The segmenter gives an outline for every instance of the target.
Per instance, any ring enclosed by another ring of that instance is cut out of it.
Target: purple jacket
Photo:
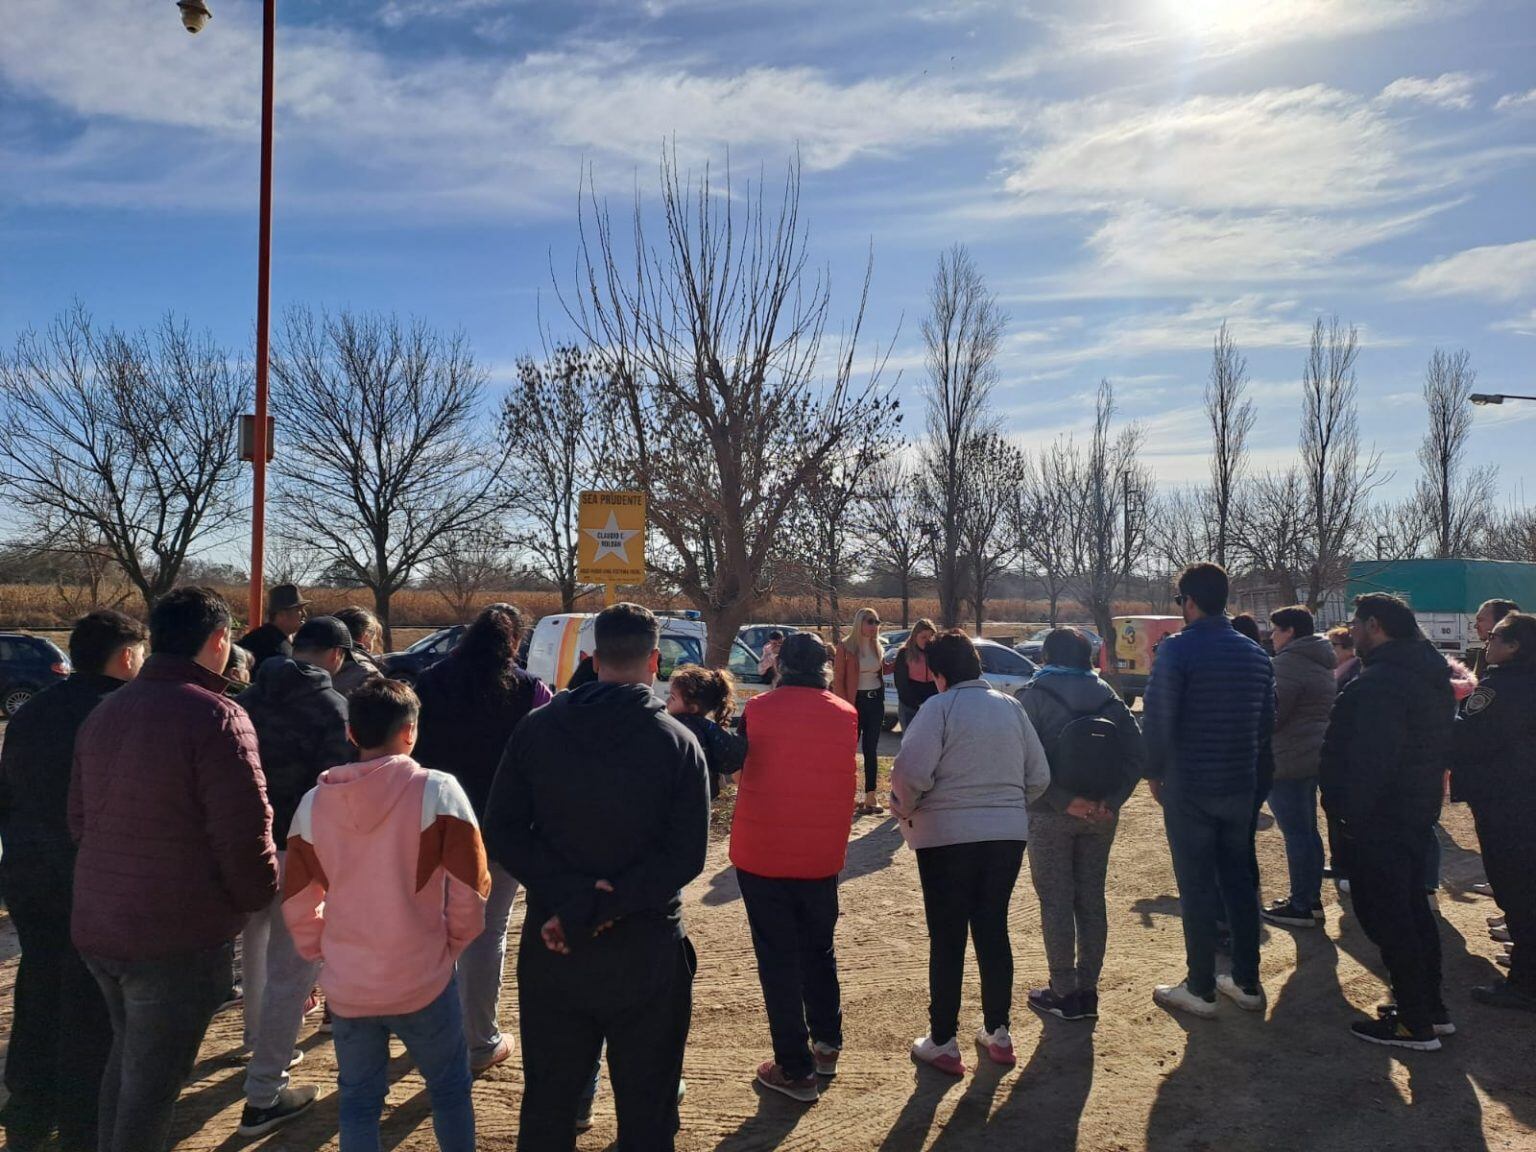
[[[277,891],[276,857],[255,732],[244,710],[221,693],[225,682],[190,659],[159,654],[150,657],[138,678],[107,698],[89,716],[77,737],[69,801],[70,832],[78,842],[72,923],[72,941],[81,952],[118,960],[150,959],[214,947],[235,938],[249,914],[269,905]]]

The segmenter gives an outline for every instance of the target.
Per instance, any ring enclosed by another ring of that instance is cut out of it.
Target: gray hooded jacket
[[[1274,664],[1277,703],[1272,744],[1276,780],[1304,779],[1319,774],[1321,750],[1338,688],[1334,674],[1335,656],[1327,636],[1314,634],[1295,638],[1275,655]]]

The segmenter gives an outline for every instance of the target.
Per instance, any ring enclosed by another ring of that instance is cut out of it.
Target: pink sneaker
[[[1016,1064],[1016,1057],[1010,1034],[1006,1026],[1001,1026],[990,1034],[983,1028],[977,1030],[977,1044],[983,1048],[994,1063],[1010,1067]]]
[[[942,1045],[936,1044],[930,1036],[924,1036],[915,1041],[910,1051],[914,1059],[927,1064],[948,1075],[959,1077],[965,1075],[965,1067],[959,1051],[958,1044],[954,1038]]]

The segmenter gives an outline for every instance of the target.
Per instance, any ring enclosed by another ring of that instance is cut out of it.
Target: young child
[[[467,796],[453,777],[423,768],[413,760],[419,703],[410,686],[380,677],[359,686],[349,702],[349,732],[361,761],[328,769],[301,802],[289,832],[283,911],[300,956],[325,962],[320,978],[332,1015],[340,1097],[339,1121],[341,1152],[378,1152],[391,1032],[400,1037],[427,1083],[438,1146],[445,1152],[471,1152],[476,1147],[469,1060],[455,978],[455,959],[482,930],[490,882],[480,833]]]
[[[719,797],[721,776],[731,776],[743,766],[747,752],[746,735],[731,732],[722,727],[734,711],[734,683],[728,672],[689,665],[676,670],[671,677],[666,710],[693,732],[705,754],[708,769],[711,800]]]

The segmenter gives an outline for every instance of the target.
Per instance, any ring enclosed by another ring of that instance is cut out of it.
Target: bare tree
[[[1300,442],[1301,466],[1308,508],[1304,546],[1308,608],[1317,613],[1329,593],[1341,585],[1346,575],[1350,547],[1358,534],[1373,490],[1381,483],[1379,454],[1362,452],[1358,419],[1355,362],[1359,353],[1356,327],[1344,327],[1336,316],[1326,323],[1320,317],[1314,324],[1303,379],[1303,409]]]
[[[909,627],[912,589],[924,551],[924,534],[922,528],[922,505],[917,479],[899,451],[874,466],[869,473],[869,496],[864,505],[865,529],[870,559],[874,565],[889,572],[896,580],[902,604],[902,628]]]
[[[0,485],[13,509],[36,534],[54,540],[54,547],[80,541],[92,553],[103,548],[149,607],[176,584],[188,555],[211,544],[234,512],[238,491],[238,460],[234,431],[244,392],[245,366],[206,336],[194,339],[186,325],[168,317],[152,332],[97,331],[79,303],[41,332],[23,331],[9,354],[0,354]]]
[[[824,465],[805,488],[803,504],[805,522],[811,544],[810,554],[805,557],[806,570],[818,599],[825,594],[832,620],[842,622],[841,591],[849,579],[865,543],[860,529],[865,520],[864,506],[870,494],[871,472],[879,457],[880,446],[856,429],[838,456]]]
[[[1536,562],[1536,510],[1521,500],[1513,500],[1503,514],[1490,516],[1481,551],[1489,559]]]
[[[1009,513],[1010,525],[1022,562],[1037,573],[1047,596],[1049,623],[1054,627],[1058,622],[1060,599],[1067,586],[1073,562],[1075,459],[1075,448],[1069,440],[1059,438],[1032,458],[1026,457],[1019,485]]]
[[[922,447],[924,490],[934,534],[932,542],[942,625],[953,628],[959,621],[962,576],[961,509],[966,494],[967,450],[997,428],[989,400],[997,378],[996,357],[1007,319],[965,247],[957,245],[941,255],[929,293],[930,310],[921,327],[926,353],[926,437]]]
[[[391,598],[463,533],[495,522],[507,506],[500,479],[512,446],[488,436],[483,415],[484,379],[463,336],[443,337],[420,322],[403,325],[393,317],[345,312],[333,316],[296,308],[285,315],[272,364],[274,409],[279,413],[276,506],[285,536],[310,543],[329,563],[329,570],[371,590],[386,644],[391,644]]]
[[[560,594],[563,613],[574,611],[578,591],[577,566],[580,492],[605,488],[612,428],[609,382],[590,353],[572,344],[557,347],[542,365],[528,356],[517,361],[518,381],[505,400],[502,419],[505,437],[516,445],[505,474],[506,490],[515,525],[513,542],[533,559],[532,570],[549,580]]]
[[[1103,379],[1096,395],[1094,425],[1086,454],[1073,450],[1072,493],[1074,562],[1071,584],[1079,601],[1092,615],[1095,627],[1108,645],[1108,667],[1117,668],[1113,611],[1115,595],[1144,557],[1148,546],[1148,521],[1153,492],[1151,472],[1139,460],[1143,431],[1134,423],[1115,432],[1112,425],[1115,408],[1112,385]]]
[[[1422,470],[1415,495],[1428,528],[1435,556],[1445,558],[1472,554],[1488,522],[1496,487],[1497,469],[1489,465],[1465,470],[1472,420],[1469,399],[1476,379],[1467,350],[1448,353],[1436,347],[1426,368],[1423,394],[1428,412],[1429,428],[1417,454]]]
[[[1233,517],[1233,544],[1253,571],[1265,574],[1276,586],[1278,598],[1285,604],[1297,603],[1299,596],[1298,590],[1304,567],[1311,512],[1305,479],[1297,467],[1276,472],[1266,472],[1251,479],[1240,487]]]
[[[1205,395],[1205,406],[1213,437],[1210,496],[1214,515],[1214,557],[1223,567],[1227,564],[1233,512],[1237,489],[1246,466],[1247,441],[1256,417],[1253,403],[1247,399],[1247,363],[1223,321],[1214,340],[1211,368]]]
[[[1009,509],[1016,503],[1016,494],[1021,486],[1025,466],[1021,453],[1000,434],[986,432],[965,447],[965,469],[958,519],[966,588],[978,637],[982,634],[986,601],[995,579],[1006,571],[1014,556],[1016,537],[1006,529]]]
[[[442,549],[428,563],[422,583],[436,593],[463,622],[475,612],[475,601],[485,591],[498,587],[505,587],[509,573],[508,542],[500,533],[486,526],[475,526],[444,536]]]
[[[856,315],[832,354],[825,346],[831,302],[827,278],[810,271],[800,207],[800,162],[790,163],[777,209],[765,205],[761,181],[738,195],[727,172],[722,190],[706,170],[697,185],[679,171],[675,153],[663,155],[659,176],[666,241],[654,246],[646,235],[638,192],[632,222],[632,258],[621,258],[613,224],[594,193],[583,206],[577,292],[561,299],[610,378],[622,428],[614,455],[616,478],[648,492],[648,517],[661,538],[654,567],[701,611],[708,627],[708,662],[723,665],[738,629],[772,592],[770,561],[783,544],[782,530],[812,482],[844,454],[851,432],[888,438],[900,418],[880,374],[888,354],[877,355],[867,375],[855,380],[854,362],[869,284],[868,266]]]
[[[1191,563],[1210,560],[1217,556],[1220,518],[1215,512],[1214,489],[1188,485],[1163,492],[1151,508],[1148,523],[1149,551],[1161,575],[1173,575]],[[1234,546],[1237,540],[1238,491],[1234,489],[1227,537]]]

